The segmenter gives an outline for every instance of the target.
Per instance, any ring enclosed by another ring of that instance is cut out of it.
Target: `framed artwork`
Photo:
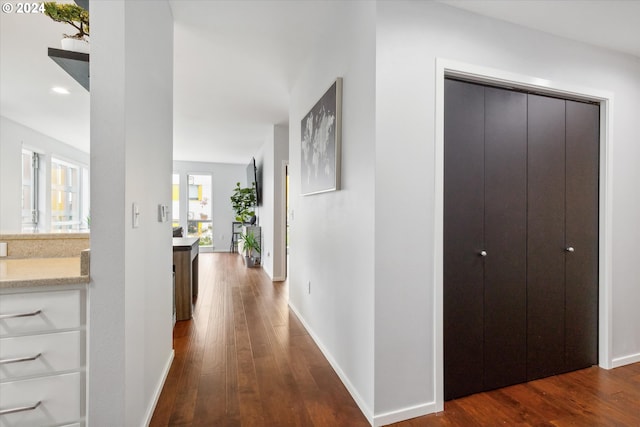
[[[338,78],[304,117],[301,122],[301,195],[308,195],[339,190],[340,186],[341,158],[341,131],[342,125],[341,121],[342,107],[342,78]]]

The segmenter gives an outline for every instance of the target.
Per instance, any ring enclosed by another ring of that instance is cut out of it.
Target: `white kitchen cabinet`
[[[86,292],[85,288],[59,289],[44,290],[27,288],[2,292],[0,296],[0,427],[36,426],[47,427],[66,425],[85,426],[86,360]]]
[[[34,408],[3,415],[0,424],[15,427],[54,426],[79,420],[81,416],[80,408],[81,404],[80,389],[81,376],[79,372],[74,373],[48,376],[9,382],[0,383],[0,396],[2,396],[2,411],[21,408]]]

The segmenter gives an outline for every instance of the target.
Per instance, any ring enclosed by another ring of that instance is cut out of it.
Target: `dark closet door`
[[[527,379],[531,380],[591,366],[597,363],[598,328],[598,181],[599,159],[599,109],[597,105],[533,95],[529,95],[528,116],[528,196],[529,200],[528,223],[528,342]]]
[[[484,155],[485,171],[484,248],[487,254],[484,258],[484,389],[493,389],[526,381],[526,303],[527,199],[526,189],[527,175],[527,94],[507,90],[487,87],[485,91],[485,150]]]
[[[564,353],[565,331],[564,319],[565,299],[565,121],[565,100],[535,95],[528,95],[528,263],[527,270],[528,292],[528,376],[530,380],[556,374],[564,369]]]
[[[444,287],[444,364],[445,400],[586,367],[597,363],[598,325],[598,211],[599,106],[445,79]]]
[[[444,150],[445,161],[444,222],[444,280],[446,285],[443,291],[443,300],[445,316],[443,320],[444,334],[444,348],[445,400],[478,392],[483,390],[483,271],[482,258],[479,254],[483,247],[484,173],[484,87],[445,79],[445,136],[446,142]]]
[[[566,246],[574,251],[565,251],[566,264],[566,304],[565,308],[566,366],[567,371],[584,368],[598,363],[598,241],[599,137],[599,107],[595,105],[571,101],[566,101]]]

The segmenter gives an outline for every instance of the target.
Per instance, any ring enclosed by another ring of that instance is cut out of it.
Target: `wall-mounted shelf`
[[[48,48],[48,56],[53,60],[87,90],[90,91],[89,66],[89,59],[90,55],[85,53],[76,52],[60,49]]]
[[[76,5],[77,5],[88,11],[89,11],[89,0],[75,0]]]

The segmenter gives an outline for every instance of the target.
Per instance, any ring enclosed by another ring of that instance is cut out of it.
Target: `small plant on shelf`
[[[233,209],[236,214],[235,220],[243,224],[249,222],[251,218],[255,215],[254,208],[256,204],[256,196],[255,185],[249,188],[242,188],[239,181],[233,191],[233,195],[230,197]]]
[[[89,12],[81,7],[74,4],[59,4],[55,2],[44,2],[44,13],[54,21],[69,24],[77,30],[77,34],[71,35],[64,34],[64,38],[69,38],[85,40],[85,36],[89,36]]]

